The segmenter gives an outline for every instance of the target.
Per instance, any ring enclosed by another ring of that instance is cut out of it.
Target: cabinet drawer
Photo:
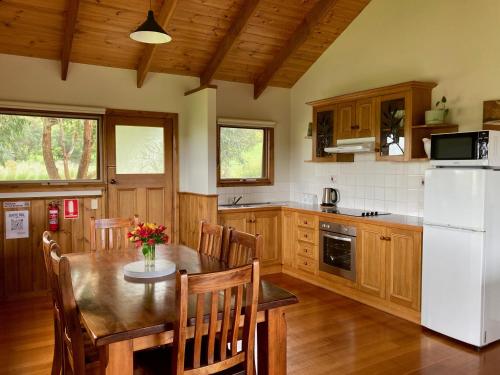
[[[297,224],[301,227],[312,228],[316,228],[316,217],[312,215],[303,214],[299,214]]]
[[[307,242],[312,244],[316,244],[317,243],[316,238],[318,234],[316,230],[314,229],[298,228],[298,240],[301,241]]]
[[[297,259],[297,265],[296,263],[297,268],[303,271],[312,273],[314,274],[316,269],[315,264],[316,266],[316,261],[306,257],[298,256]]]
[[[314,245],[305,242],[299,241],[297,245],[297,255],[310,258],[315,260],[315,256]]]

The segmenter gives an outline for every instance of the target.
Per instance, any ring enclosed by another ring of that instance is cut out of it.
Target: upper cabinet
[[[431,108],[431,98],[432,90],[437,84],[430,82],[419,82],[413,81],[405,83],[352,93],[308,103],[313,106],[314,112],[313,133],[313,161],[352,161],[350,160],[338,160],[346,157],[353,158],[352,154],[338,154],[330,155],[324,152],[325,147],[337,145],[338,140],[345,139],[375,137],[375,144],[376,160],[407,161],[419,159],[425,156],[423,152],[422,139],[425,111]],[[328,140],[321,138],[321,134],[314,129],[328,129]],[[440,130],[425,128],[425,137]]]

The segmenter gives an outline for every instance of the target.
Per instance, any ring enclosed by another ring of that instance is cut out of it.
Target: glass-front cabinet
[[[411,121],[411,117],[409,107],[410,100],[405,93],[381,96],[379,99],[378,137],[379,143],[377,158],[379,160],[389,159],[392,160],[404,160],[409,147],[408,142],[408,131]]]
[[[327,106],[329,107],[315,108],[314,111],[314,118],[312,134],[313,140],[313,160],[317,161],[319,159],[330,159],[334,156],[324,151],[325,148],[334,146],[334,132],[337,121],[337,106]]]

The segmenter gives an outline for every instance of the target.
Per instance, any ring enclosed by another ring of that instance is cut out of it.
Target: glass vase
[[[146,268],[153,268],[155,263],[155,244],[149,245],[151,244],[143,244],[142,249],[143,254],[144,256]]]

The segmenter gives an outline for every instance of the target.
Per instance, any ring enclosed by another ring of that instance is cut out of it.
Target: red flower
[[[136,247],[140,247],[142,245],[142,241],[141,240],[137,240],[136,242],[135,240],[135,245]]]
[[[149,239],[147,242],[148,245],[154,245],[155,244],[155,240],[153,239]]]

